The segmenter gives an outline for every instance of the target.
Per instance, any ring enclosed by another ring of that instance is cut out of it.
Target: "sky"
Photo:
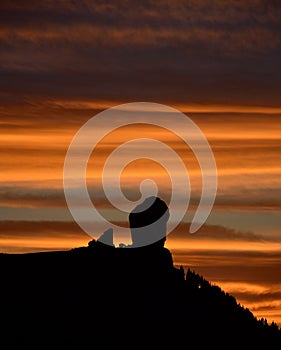
[[[63,190],[63,166],[68,146],[78,130],[87,120],[112,107],[133,102],[151,102],[169,106],[183,113],[197,125],[208,140],[216,161],[218,180],[217,196],[211,213],[204,225],[193,235],[189,234],[189,225],[200,200],[202,184],[198,163],[190,149],[174,134],[160,128],[142,125],[124,126],[102,139],[89,160],[87,171],[87,185],[94,205],[107,219],[127,226],[127,216],[114,208],[104,196],[101,179],[104,164],[111,152],[123,143],[136,138],[152,138],[163,142],[176,151],[184,162],[190,176],[191,192],[190,205],[178,227],[168,235],[166,245],[172,252],[175,264],[191,268],[233,295],[259,318],[264,317],[281,325],[281,179],[280,22],[280,1],[246,1],[135,1],[44,1],[1,1],[0,46],[0,153],[0,251],[6,253],[24,253],[38,251],[65,249],[86,245],[92,238],[79,227],[68,209]],[[160,195],[169,202],[171,191],[169,172],[174,171],[173,158],[168,172],[161,165],[161,160],[138,159],[124,167],[121,179],[122,188],[128,199],[135,200],[140,197],[139,184],[143,179],[151,178],[157,183]],[[177,211],[183,212],[182,204],[179,200]],[[112,180],[117,171],[114,167],[111,174]],[[171,125],[177,125],[176,117]]]

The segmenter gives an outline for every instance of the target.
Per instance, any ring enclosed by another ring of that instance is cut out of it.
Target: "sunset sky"
[[[6,253],[20,253],[64,249],[85,245],[92,239],[74,221],[66,205],[63,188],[63,169],[65,156],[69,145],[76,132],[87,120],[110,107],[131,102],[154,102],[175,108],[193,120],[205,135],[213,151],[217,165],[218,179],[217,197],[211,215],[195,235],[188,234],[189,225],[200,199],[202,185],[200,171],[193,154],[177,136],[160,128],[139,125],[124,127],[103,138],[89,162],[87,172],[89,191],[94,204],[106,218],[125,226],[128,218],[109,204],[104,195],[101,185],[101,175],[105,160],[118,145],[135,138],[152,138],[164,142],[179,154],[188,169],[191,183],[191,195],[190,206],[181,223],[168,237],[166,245],[172,252],[175,264],[191,268],[233,295],[259,318],[264,317],[281,325],[281,148],[280,51],[281,47],[280,26],[281,2],[277,1],[168,0],[150,1],[103,1],[1,1],[0,54],[0,153],[0,251]],[[131,201],[139,198],[139,184],[143,179],[153,178],[158,185],[160,196],[168,201],[171,191],[168,173],[156,162],[140,159],[125,167],[121,179],[122,188]]]

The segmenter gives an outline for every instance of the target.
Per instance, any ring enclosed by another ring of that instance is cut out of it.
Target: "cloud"
[[[242,299],[248,302],[252,302],[252,303],[257,301],[262,302],[270,302],[279,300],[280,305],[281,307],[281,294],[280,290],[281,284],[258,284],[243,282],[222,282],[222,286],[226,289],[231,293],[236,295],[240,300]],[[255,308],[257,310],[265,309],[263,305]]]
[[[191,1],[187,3],[162,1],[156,3],[148,1],[141,2],[131,1],[119,5],[113,2],[107,4],[84,2],[74,5],[64,2],[59,4],[50,2],[46,5],[2,5],[3,24],[0,29],[1,55],[1,89],[13,95],[37,96],[52,97],[84,97],[108,100],[114,99],[129,100],[138,98],[171,101],[176,100],[183,102],[188,98],[200,103],[208,101],[244,104],[248,100],[260,105],[273,103],[279,104],[278,49],[280,45],[280,38],[278,34],[280,4],[273,2],[266,4],[262,1],[240,2],[221,2]]]
[[[0,251],[4,253],[26,253],[38,251],[64,250],[86,245],[92,238],[85,234],[75,222],[66,222],[36,221],[38,222],[30,221],[0,221],[1,234],[0,235]]]
[[[188,233],[189,229],[190,222],[185,224],[180,224],[173,232],[168,235],[168,241],[178,240],[190,242],[196,240],[216,240],[223,241],[221,240],[238,241],[253,241],[262,242],[264,238],[259,235],[257,235],[252,232],[242,232],[222,226],[216,225],[204,225],[193,235]]]
[[[59,189],[49,188],[32,188],[17,186],[13,187],[7,186],[1,186],[0,189],[1,205],[4,205],[14,207],[51,207],[66,207],[66,203],[64,195],[63,190]]]
[[[257,52],[262,49],[269,49],[276,48],[280,43],[278,36],[273,36],[272,29],[265,27],[254,27],[247,26],[247,32],[243,27],[226,33],[221,26],[217,28],[215,24],[211,26],[202,27],[190,26],[187,24],[185,30],[179,31],[177,26],[172,26],[168,21],[161,27],[153,27],[146,24],[144,28],[139,28],[134,25],[119,27],[108,23],[103,25],[89,24],[80,23],[75,25],[58,24],[46,30],[41,27],[34,31],[34,28],[10,28],[0,30],[0,40],[11,42],[12,39],[16,45],[26,44],[38,44],[44,48],[52,43],[56,45],[61,44],[67,47],[72,44],[87,45],[94,47],[127,47],[128,45],[141,46],[164,46],[176,47],[183,44],[191,46],[198,49],[199,45],[204,45],[213,56],[215,52],[214,48],[221,50],[225,50],[228,54],[234,54],[238,51],[245,49]]]
[[[15,232],[18,239],[30,236],[38,239],[47,235],[51,238],[63,238],[70,239],[74,237],[90,237],[73,221],[66,222],[56,221],[36,221],[38,222],[30,221],[0,221],[1,231],[1,238],[15,237]]]

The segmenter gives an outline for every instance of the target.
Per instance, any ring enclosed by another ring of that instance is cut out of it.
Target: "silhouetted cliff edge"
[[[268,325],[266,321],[258,321],[250,311],[237,303],[234,297],[224,292],[218,286],[213,286],[201,276],[190,270],[186,272],[174,266],[171,252],[164,247],[150,246],[139,248],[115,248],[96,241],[91,241],[88,247],[81,247],[66,251],[16,255],[8,254],[0,254],[1,278],[0,306],[1,312],[1,326],[0,349],[100,349],[118,347],[138,348],[165,347],[169,346],[174,349],[180,347],[213,348],[233,348],[233,346],[269,349],[281,346],[281,333],[276,324]]]

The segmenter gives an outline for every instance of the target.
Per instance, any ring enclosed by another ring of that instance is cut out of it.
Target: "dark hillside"
[[[16,255],[0,254],[1,278],[1,349],[80,349],[109,348],[120,346],[134,348],[155,346],[178,347],[184,344],[198,344],[197,348],[208,346],[226,348],[230,345],[248,345],[252,348],[261,348],[272,349],[281,345],[281,332],[275,324],[268,325],[266,321],[257,320],[250,311],[237,303],[234,297],[226,293],[217,286],[213,286],[201,276],[190,270],[185,274],[183,270],[174,267],[170,251],[164,247],[116,248],[93,241],[89,246],[66,251]]]

